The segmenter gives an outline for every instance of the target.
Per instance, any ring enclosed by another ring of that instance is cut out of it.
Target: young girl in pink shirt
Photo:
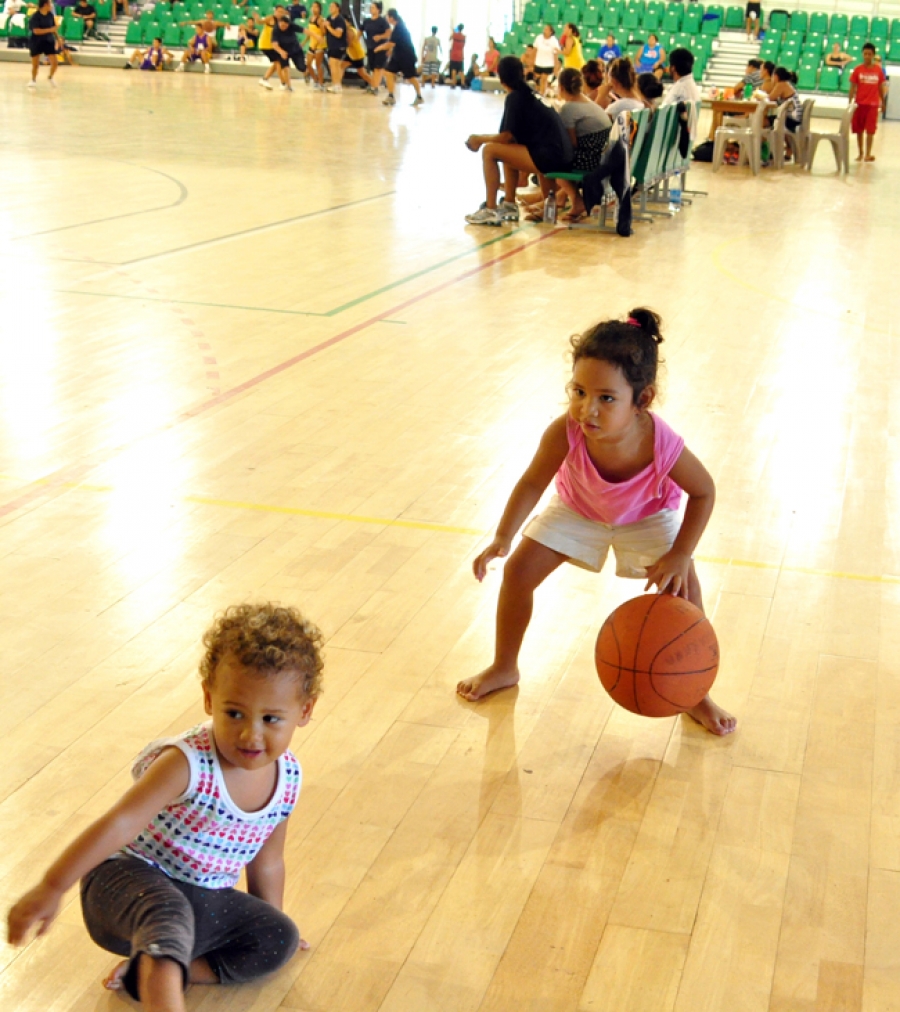
[[[626,321],[604,321],[572,341],[573,375],[568,387],[570,409],[546,429],[535,456],[513,490],[491,544],[473,561],[474,576],[481,582],[492,559],[507,557],[513,540],[555,476],[556,496],[525,528],[521,542],[506,563],[498,604],[494,661],[483,673],[458,683],[457,692],[471,701],[519,682],[518,655],[532,612],[534,590],[565,561],[599,573],[612,546],[619,576],[646,579],[646,587],[683,596],[702,609],[702,595],[692,556],[713,510],[715,485],[706,469],[665,422],[649,410],[655,398],[661,336],[659,316],[647,309],[634,309]],[[707,697],[688,713],[715,735],[732,733],[737,721]],[[682,522],[677,515],[683,490],[688,498]]]

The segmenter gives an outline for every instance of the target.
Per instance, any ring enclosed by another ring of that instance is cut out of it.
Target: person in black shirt
[[[292,21],[305,20],[308,16],[308,11],[306,5],[301,3],[293,3],[288,8],[289,15]]]
[[[347,49],[347,28],[345,20],[341,13],[341,5],[333,0],[329,5],[329,16],[324,23],[326,34],[327,52],[331,77],[331,84],[326,90],[332,93],[340,93],[342,89],[342,82]]]
[[[298,71],[305,74],[306,68],[305,56],[297,36],[303,29],[291,20],[285,11],[276,18],[272,33],[272,47],[278,56],[280,65],[279,75],[282,82],[282,90],[293,91],[290,80],[290,63],[293,62]]]
[[[471,151],[482,150],[486,198],[485,204],[476,212],[466,216],[467,223],[482,225],[500,225],[505,221],[518,220],[518,209],[515,202],[520,175],[525,178],[532,173],[538,173],[544,197],[550,192],[550,186],[543,173],[550,171],[566,171],[574,160],[574,146],[561,118],[555,110],[544,105],[525,82],[523,65],[517,57],[507,56],[500,60],[497,69],[499,80],[507,94],[499,133],[495,135],[471,135],[465,143]],[[499,207],[497,201],[502,163],[505,171],[505,199]]]
[[[383,3],[379,0],[375,0],[369,5],[370,17],[363,21],[362,30],[366,40],[368,68],[373,78],[372,86],[368,89],[370,93],[377,94],[384,74],[384,69],[387,62],[387,52],[379,48],[381,44],[389,40],[391,32],[390,24],[383,16]]]
[[[37,10],[29,19],[29,46],[32,68],[31,80],[28,87],[35,88],[41,56],[46,56],[50,67],[49,74],[49,81],[52,87],[56,87],[54,79],[58,64],[57,53],[57,44],[60,42],[55,18],[52,12],[50,0],[41,0]]]
[[[79,3],[72,10],[73,17],[84,21],[84,34],[86,38],[96,35],[96,9],[85,0],[79,0]]]
[[[387,19],[391,29],[390,39],[377,47],[390,53],[386,68],[388,95],[382,104],[390,106],[395,105],[394,89],[397,75],[402,75],[416,89],[416,98],[412,104],[415,107],[423,103],[423,99],[416,64],[416,52],[408,30],[395,8],[390,8],[387,13]]]

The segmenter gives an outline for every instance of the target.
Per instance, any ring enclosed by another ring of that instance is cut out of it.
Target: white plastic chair
[[[806,165],[807,170],[811,170],[817,147],[821,140],[829,142],[833,148],[838,171],[844,173],[849,173],[850,139],[850,129],[853,115],[856,108],[856,104],[850,104],[842,115],[839,132],[825,133],[810,132],[809,137]]]
[[[786,120],[790,107],[786,101],[779,108],[773,127],[762,132],[769,144],[775,169],[783,169],[785,165],[785,148],[786,144],[790,147],[792,155],[797,165],[804,167],[803,152],[806,148],[798,134],[801,128],[795,134],[786,129]]]
[[[759,173],[761,165],[761,147],[763,130],[762,126],[768,104],[767,100],[761,100],[749,120],[749,125],[745,127],[720,127],[716,130],[712,166],[713,172],[717,171],[723,162],[726,144],[733,141],[740,146],[739,166],[746,156],[754,176]]]
[[[815,99],[810,98],[803,101],[803,111],[801,120],[801,124],[794,135],[799,142],[799,154],[795,155],[798,164],[806,165],[811,127],[811,122],[813,111],[815,104]]]

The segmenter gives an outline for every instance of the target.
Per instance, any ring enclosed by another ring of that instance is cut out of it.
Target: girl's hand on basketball
[[[688,579],[691,563],[690,556],[674,552],[669,552],[658,560],[654,565],[647,567],[647,583],[644,590],[649,590],[652,586],[656,585],[658,593],[669,593],[687,598],[688,590]]]
[[[7,922],[9,943],[15,946],[23,944],[30,929],[36,922],[40,925],[36,933],[36,937],[44,935],[58,914],[61,897],[60,893],[42,883],[31,890],[19,899],[9,912]]]
[[[495,537],[489,546],[481,553],[476,558],[473,563],[473,571],[477,580],[481,582],[487,573],[490,562],[497,558],[505,558],[509,551],[511,544],[509,539],[499,537]]]

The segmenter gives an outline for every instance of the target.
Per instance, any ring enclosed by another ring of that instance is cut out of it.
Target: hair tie
[[[626,321],[627,324],[640,328],[642,327],[639,321],[633,317],[630,316]]]

